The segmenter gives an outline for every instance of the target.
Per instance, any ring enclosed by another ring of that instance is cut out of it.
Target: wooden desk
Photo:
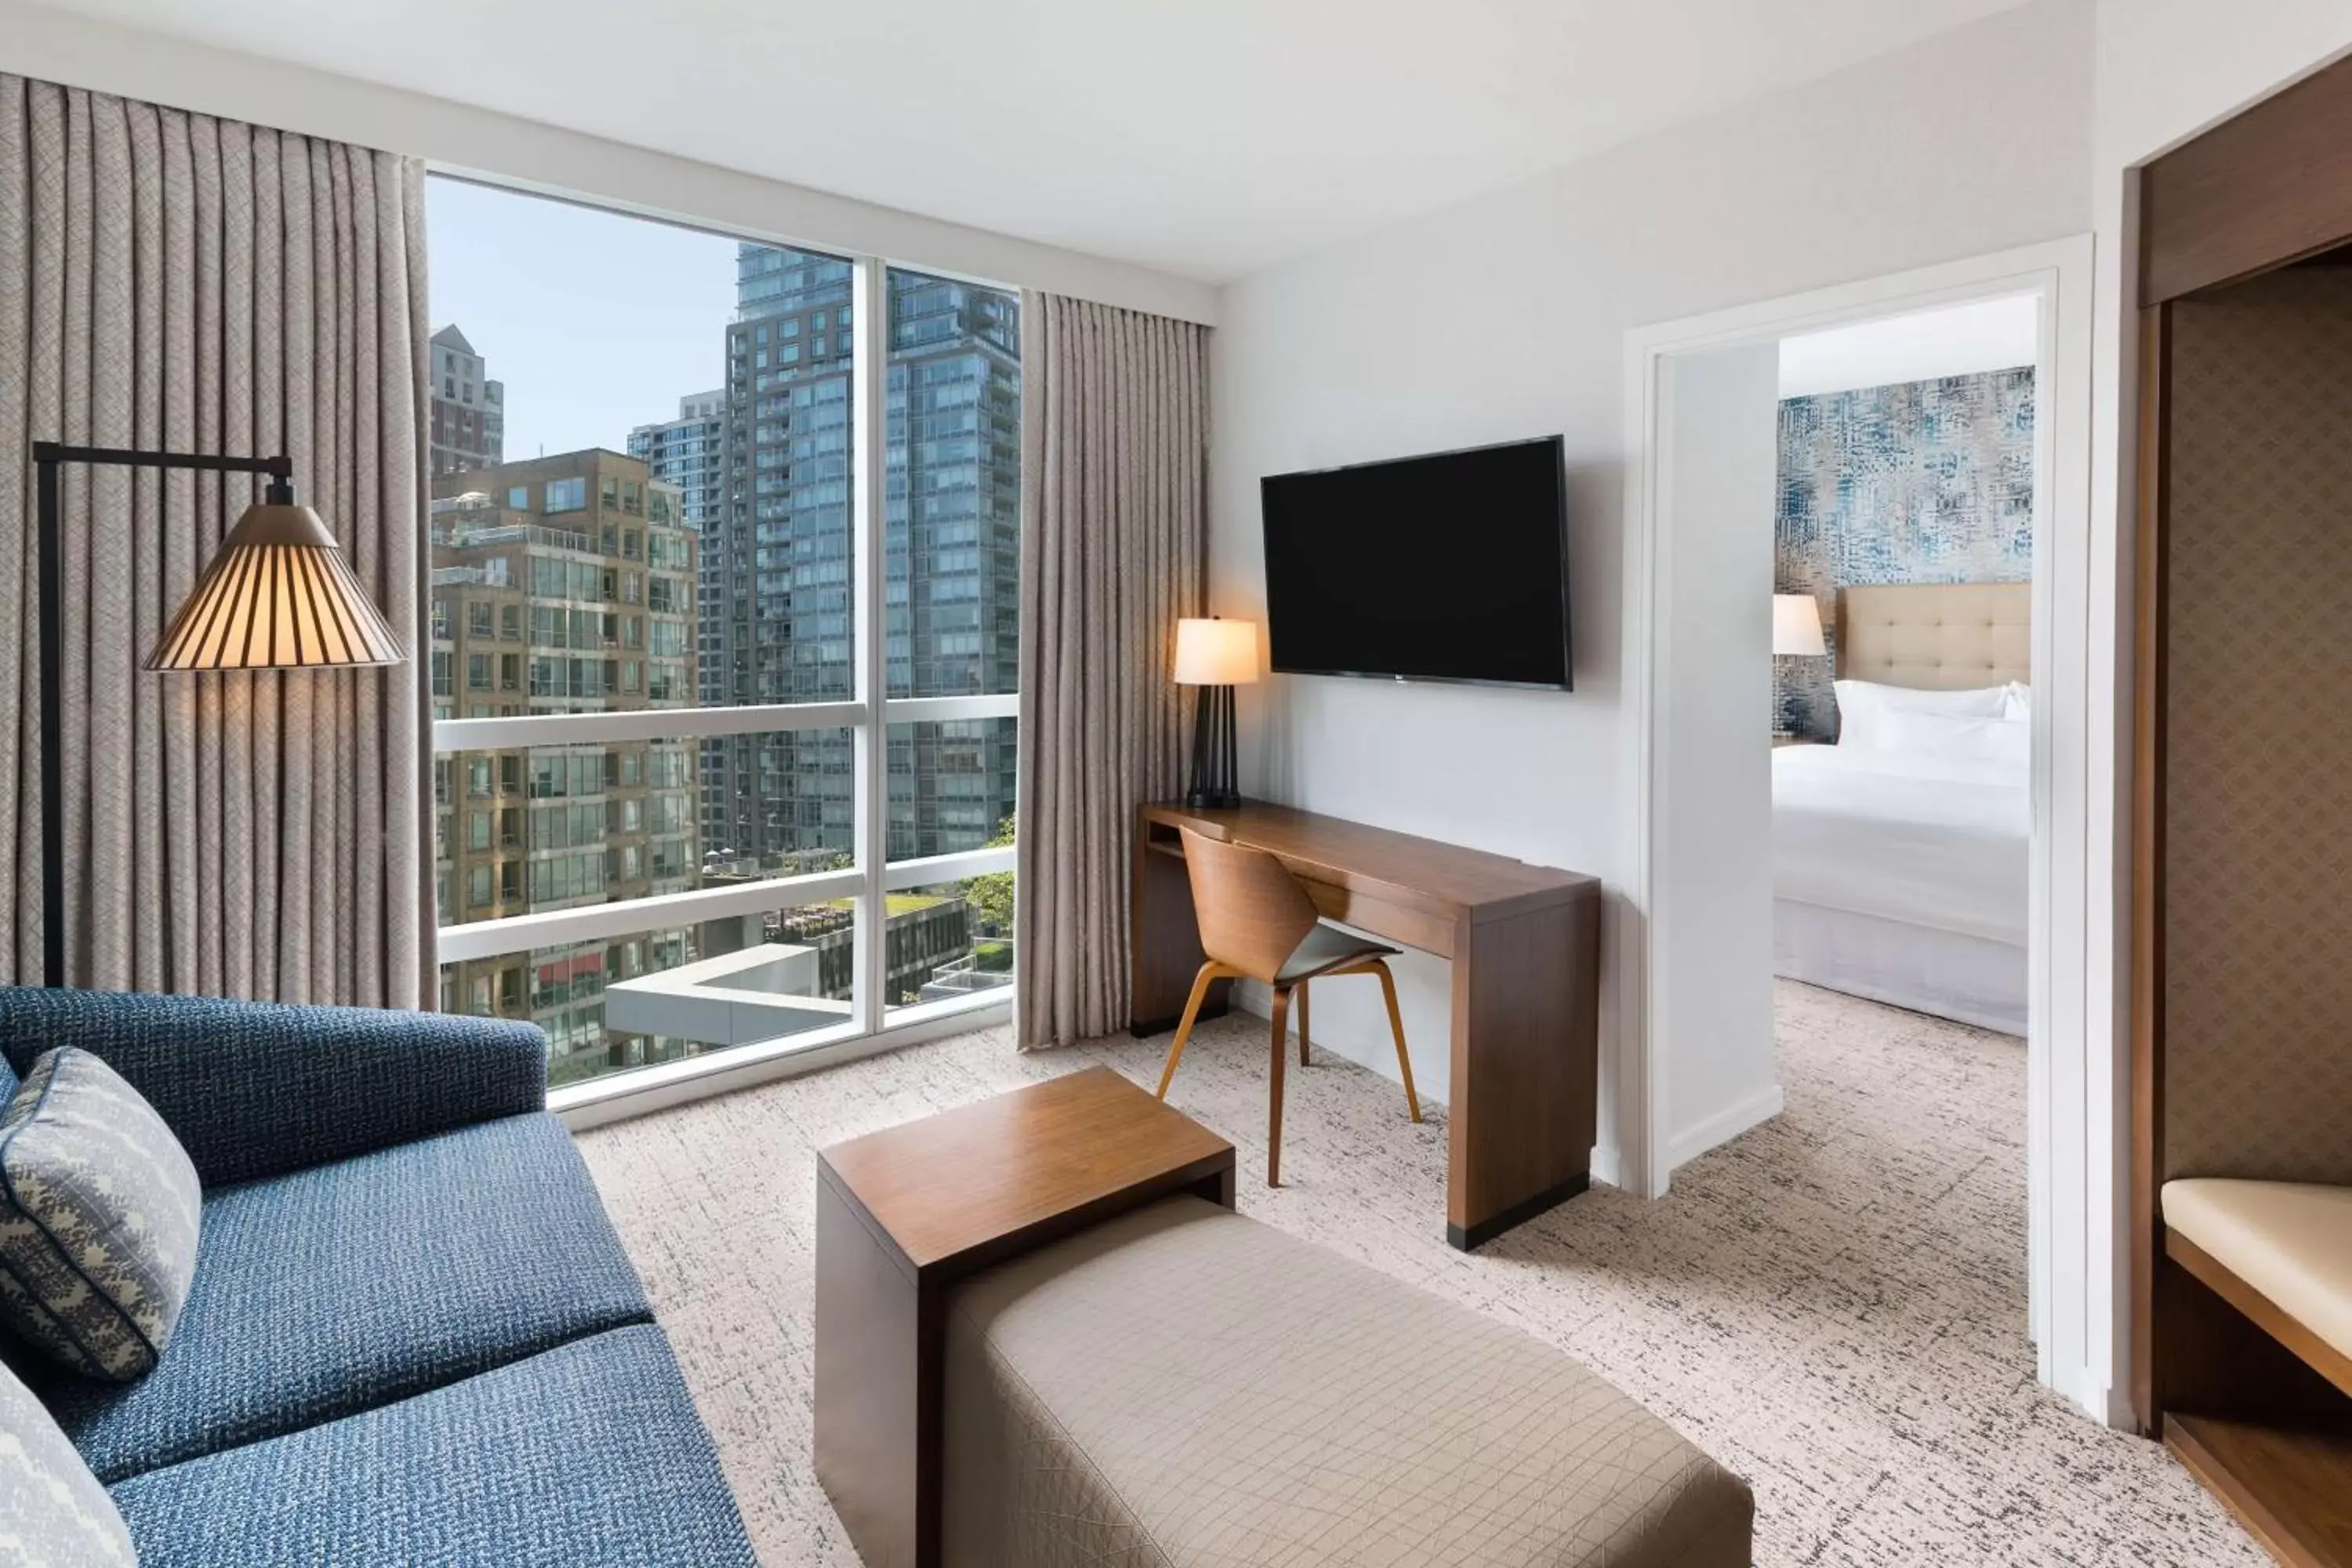
[[[1111,1216],[1181,1192],[1234,1205],[1234,1147],[1108,1068],[1095,1068],[824,1149],[818,1155],[814,1373],[814,1469],[867,1568],[929,1568],[940,1561],[941,1373],[946,1292],[960,1279]]]
[[[1447,1230],[1452,1245],[1466,1250],[1587,1188],[1596,1120],[1600,885],[1595,878],[1283,806],[1246,802],[1235,810],[1194,810],[1171,803],[1140,807],[1133,840],[1131,883],[1131,1031],[1140,1036],[1173,1027],[1204,954],[1200,947],[1179,827],[1272,851],[1301,880],[1324,917],[1453,961]],[[1227,983],[1220,983],[1210,1002],[1222,1009]]]

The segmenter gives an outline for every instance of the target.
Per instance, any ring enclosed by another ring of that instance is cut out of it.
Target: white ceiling
[[[1790,398],[2032,365],[2037,361],[2040,302],[2038,296],[2021,295],[1922,311],[1784,339],[1780,345],[1780,396]]]
[[[2020,3],[2013,0],[52,0],[59,8],[438,96],[864,200],[1218,282],[1311,248],[1524,178],[1613,144],[1864,61]]]

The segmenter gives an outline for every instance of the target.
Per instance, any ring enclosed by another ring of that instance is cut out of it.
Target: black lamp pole
[[[272,505],[293,505],[292,466],[288,457],[241,458],[63,445],[56,442],[35,442],[32,448],[37,475],[39,605],[44,985],[52,989],[65,986],[66,940],[62,752],[63,576],[59,468],[64,464],[268,474],[271,480],[266,498]]]

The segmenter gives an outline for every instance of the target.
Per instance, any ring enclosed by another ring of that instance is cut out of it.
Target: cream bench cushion
[[[1195,1197],[1142,1209],[974,1278],[951,1295],[946,1328],[943,1561],[952,1568],[1210,1568],[1482,1564],[1506,1568],[1747,1568],[1754,1508],[1748,1488],[1642,1407],[1571,1359],[1516,1330]]]
[[[2164,1221],[2332,1348],[2352,1357],[2352,1187],[2221,1178],[2183,1178],[2165,1183],[2160,1196]]]

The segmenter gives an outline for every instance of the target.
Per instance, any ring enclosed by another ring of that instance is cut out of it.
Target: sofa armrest
[[[177,1135],[206,1185],[241,1181],[349,1157],[488,1119],[544,1109],[547,1063],[546,1037],[532,1025],[404,1011],[251,1003],[203,997],[0,987],[0,1051],[21,1073],[47,1049],[72,1044],[102,1058],[145,1097]]]

